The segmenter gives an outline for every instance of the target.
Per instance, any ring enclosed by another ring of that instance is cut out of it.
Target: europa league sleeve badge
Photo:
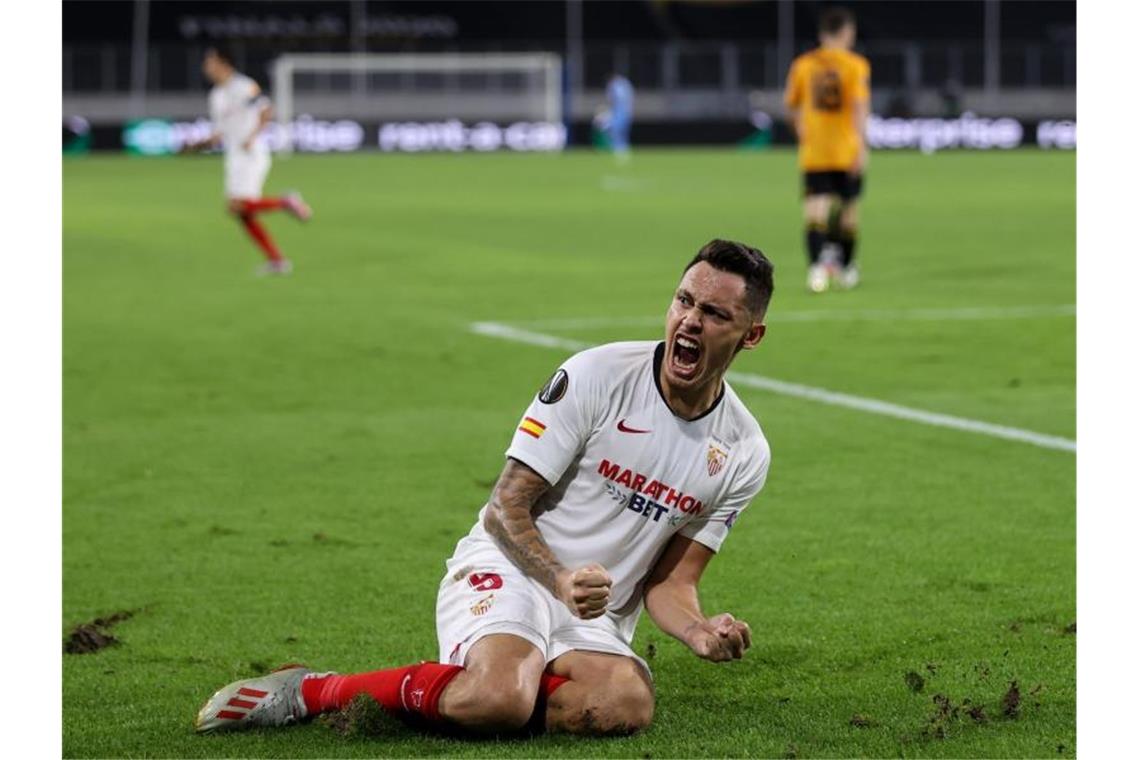
[[[566,392],[569,383],[568,374],[565,370],[560,368],[554,373],[541,390],[538,397],[541,402],[545,404],[553,404],[562,399]]]

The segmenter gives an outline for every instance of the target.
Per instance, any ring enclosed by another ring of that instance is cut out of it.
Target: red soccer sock
[[[275,197],[264,197],[257,199],[246,199],[242,201],[244,212],[250,214],[265,211],[278,210],[285,207],[286,203],[285,198]]]
[[[249,235],[263,252],[267,259],[273,262],[281,261],[282,257],[276,245],[266,230],[255,218],[252,214],[246,213],[241,215],[239,219]]]
[[[561,686],[571,679],[545,672],[541,676],[538,699],[540,704],[544,706],[549,697]]]
[[[459,666],[428,662],[416,665],[352,675],[333,675],[304,678],[301,689],[306,708],[311,715],[344,708],[359,694],[367,693],[389,712],[398,715],[419,715],[433,722],[443,721],[439,713],[439,700],[446,686],[463,668]]]
[[[571,679],[545,672],[541,677],[534,713],[532,715],[525,729],[532,734],[544,733],[546,726],[546,717],[547,705],[549,698],[557,689]]]

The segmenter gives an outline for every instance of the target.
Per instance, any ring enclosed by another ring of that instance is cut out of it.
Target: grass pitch
[[[635,645],[655,669],[659,705],[653,727],[632,739],[466,742],[398,732],[387,738],[346,737],[321,725],[204,738],[192,734],[194,712],[218,685],[290,661],[349,672],[435,657],[434,598],[444,562],[486,498],[519,414],[566,352],[472,335],[470,322],[606,318],[556,334],[589,343],[660,335],[636,319],[663,315],[683,263],[711,237],[739,238],[762,247],[778,266],[769,333],[759,350],[740,357],[736,370],[1067,438],[1075,436],[1075,319],[1062,310],[1075,300],[1075,156],[1037,153],[876,154],[869,176],[860,253],[866,282],[851,293],[805,294],[795,164],[791,152],[641,151],[625,170],[599,155],[300,156],[275,164],[267,189],[302,188],[317,214],[306,228],[283,216],[265,218],[297,269],[291,279],[255,279],[256,254],[221,208],[221,159],[82,158],[64,164],[64,618],[69,626],[136,610],[103,630],[119,642],[90,654],[64,654],[64,755],[225,757],[476,756],[1073,756],[1075,752],[1075,458],[1071,453],[895,419],[737,386],[771,440],[773,462],[767,487],[739,523],[702,585],[706,612],[730,611],[752,623],[757,643],[743,662],[704,664],[643,619]],[[983,318],[931,318],[916,310],[984,307]],[[1021,306],[1061,308],[1017,317]]]

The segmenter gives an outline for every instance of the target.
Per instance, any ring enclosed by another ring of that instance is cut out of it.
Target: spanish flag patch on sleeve
[[[546,429],[546,425],[532,417],[526,416],[517,430],[524,432],[536,439],[540,438]]]

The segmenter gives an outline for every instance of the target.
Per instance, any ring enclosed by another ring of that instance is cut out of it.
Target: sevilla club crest
[[[713,444],[710,444],[707,456],[707,470],[710,477],[716,476],[723,468],[727,460],[727,453]]]

